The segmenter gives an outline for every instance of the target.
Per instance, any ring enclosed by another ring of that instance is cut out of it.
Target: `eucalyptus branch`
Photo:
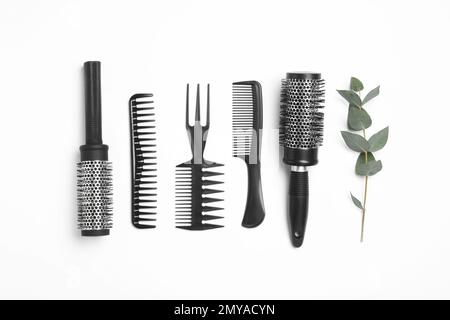
[[[353,133],[346,131],[341,131],[342,137],[349,148],[359,154],[355,167],[355,173],[360,176],[364,176],[364,182],[363,203],[350,192],[353,203],[361,210],[361,226],[360,241],[363,242],[364,236],[364,229],[367,205],[368,185],[369,176],[372,176],[381,171],[382,167],[381,161],[375,159],[373,152],[380,150],[386,145],[388,139],[389,127],[383,129],[372,136],[367,141],[366,136],[366,131],[372,124],[371,118],[363,106],[379,94],[379,86],[372,90],[361,100],[361,91],[365,88],[359,79],[352,77],[350,84],[350,90],[337,90],[340,95],[349,103],[347,122],[348,129],[355,132],[362,132],[362,135]]]

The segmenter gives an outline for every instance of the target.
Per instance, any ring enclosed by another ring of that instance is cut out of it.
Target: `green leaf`
[[[355,167],[355,171],[357,175],[364,176],[372,176],[379,172],[382,168],[382,163],[380,160],[376,161],[373,155],[373,154],[369,153],[371,152],[367,153],[367,164],[365,158],[365,153],[361,153],[358,158]]]
[[[368,151],[370,146],[367,140],[361,136],[359,135],[344,131],[341,131],[342,136],[345,142],[349,148],[355,151],[359,152],[363,152]]]
[[[349,129],[351,130],[358,131],[369,128],[371,126],[372,122],[372,121],[369,115],[365,109],[357,107],[354,105],[350,104],[349,109],[347,120],[347,124]]]
[[[388,138],[389,131],[389,127],[387,127],[370,137],[368,141],[370,146],[369,151],[373,152],[377,151],[381,149],[386,145]]]
[[[363,170],[366,170],[366,167],[364,167],[366,163],[365,153],[363,151],[359,156],[356,163],[355,167],[355,171],[357,175],[360,175],[365,176],[366,174],[367,173]],[[375,157],[374,156],[371,152],[367,152],[367,163],[375,161]]]
[[[364,87],[361,81],[358,79],[354,77],[352,77],[351,80],[351,89],[356,92],[358,92],[364,89]]]
[[[377,87],[369,92],[363,100],[362,104],[364,105],[372,99],[379,95],[380,86],[377,86]]]
[[[351,198],[356,207],[361,208],[359,209],[364,209],[362,204],[360,200],[355,197],[354,197],[352,193],[349,194],[351,194]]]
[[[337,90],[338,93],[343,97],[351,104],[358,106],[362,106],[362,103],[360,97],[354,92],[350,90]]]

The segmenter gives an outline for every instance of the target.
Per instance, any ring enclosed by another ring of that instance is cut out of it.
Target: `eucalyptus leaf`
[[[351,197],[352,200],[356,207],[361,208],[359,209],[364,209],[363,205],[362,205],[361,201],[354,196],[352,195],[354,194],[350,193]]]
[[[380,87],[381,86],[377,86],[376,88],[371,90],[366,96],[363,100],[362,104],[364,105],[372,99],[379,95]]]
[[[359,95],[354,92],[350,90],[337,90],[338,93],[343,97],[351,104],[358,106],[362,106],[362,103],[360,98]]]
[[[356,162],[355,166],[355,170],[356,174],[364,176],[366,175],[366,172],[363,170],[366,170],[365,163],[366,165],[366,159],[365,152],[361,152]],[[374,156],[371,152],[367,152],[367,163],[375,161],[375,157]]]
[[[359,135],[344,131],[341,131],[342,136],[345,142],[349,148],[355,151],[360,152],[364,152],[368,151],[370,146],[367,140],[361,136]]]
[[[369,115],[365,109],[361,108],[358,107],[352,104],[350,104],[349,109],[347,120],[347,124],[349,129],[354,131],[358,131],[369,128],[371,126],[372,122],[372,121]]]
[[[358,160],[355,170],[356,174],[362,176],[372,176],[381,171],[382,167],[382,162],[379,160],[375,160],[373,161],[369,161],[367,164],[364,162],[359,165],[358,164]]]
[[[354,77],[351,77],[351,89],[356,92],[358,92],[364,89],[364,87],[361,81],[358,79]]]
[[[368,142],[369,142],[370,147],[369,151],[374,152],[379,150],[383,148],[386,144],[388,139],[389,131],[389,127],[386,127],[369,138]]]

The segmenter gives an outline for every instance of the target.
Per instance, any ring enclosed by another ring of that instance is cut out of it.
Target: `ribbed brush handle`
[[[85,91],[85,120],[86,140],[86,144],[91,145],[98,145],[102,144],[102,128],[101,105],[101,77],[100,62],[96,61],[89,61],[84,63]]]
[[[265,216],[265,212],[262,191],[261,182],[260,163],[256,164],[247,164],[248,174],[248,185],[247,202],[245,211],[242,223],[242,226],[249,228],[256,227],[263,222]]]
[[[304,237],[308,213],[308,200],[309,196],[308,175],[308,171],[300,172],[291,171],[290,177],[289,194],[289,216],[291,237],[292,243],[295,247],[299,247],[302,245]]]

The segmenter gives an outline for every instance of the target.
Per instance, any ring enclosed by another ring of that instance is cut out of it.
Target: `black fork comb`
[[[131,202],[132,222],[135,227],[142,229],[155,228],[156,202],[156,147],[154,106],[152,100],[153,94],[134,94],[129,101],[130,123],[131,151],[131,167],[132,171],[131,192]]]
[[[189,85],[187,85],[186,120],[186,128],[191,145],[192,159],[177,166],[176,169],[176,227],[188,230],[205,230],[223,227],[222,225],[208,223],[207,221],[224,218],[220,216],[214,215],[207,213],[213,211],[222,210],[223,208],[210,205],[214,202],[222,201],[224,199],[214,198],[209,195],[222,192],[224,191],[212,188],[211,186],[224,183],[221,181],[212,180],[211,177],[224,174],[209,169],[222,166],[224,165],[206,160],[203,156],[210,123],[210,92],[208,83],[207,90],[207,118],[205,126],[201,126],[200,115],[200,89],[198,84],[197,90],[194,127],[189,124]]]

